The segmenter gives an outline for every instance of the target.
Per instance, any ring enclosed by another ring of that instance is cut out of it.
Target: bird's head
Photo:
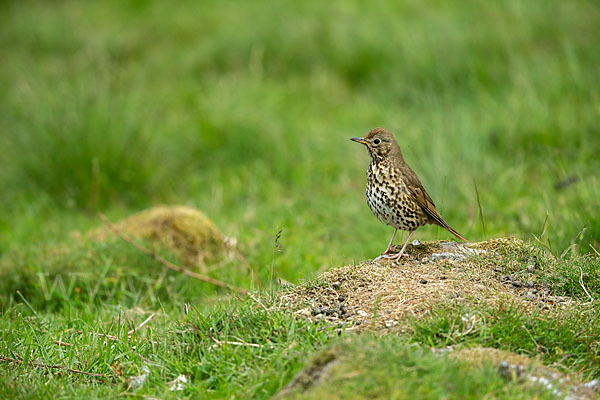
[[[368,133],[365,137],[361,138],[356,137],[349,140],[365,145],[370,154],[371,158],[375,161],[380,161],[388,157],[393,153],[400,152],[399,147],[393,135],[389,132],[382,128],[375,128]]]

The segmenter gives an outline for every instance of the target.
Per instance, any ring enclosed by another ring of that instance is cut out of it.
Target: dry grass
[[[357,265],[333,269],[321,275],[314,281],[289,290],[283,293],[282,303],[295,310],[296,314],[314,320],[323,320],[333,323],[345,323],[349,330],[400,328],[411,318],[421,318],[427,315],[436,304],[449,302],[479,305],[492,305],[502,302],[510,302],[521,308],[529,309],[539,307],[550,309],[572,303],[571,299],[551,295],[540,287],[528,287],[519,283],[508,281],[491,266],[495,262],[506,267],[510,262],[501,256],[510,248],[524,248],[524,242],[513,238],[503,238],[477,243],[468,244],[436,241],[407,246],[408,257],[398,261],[366,261]]]

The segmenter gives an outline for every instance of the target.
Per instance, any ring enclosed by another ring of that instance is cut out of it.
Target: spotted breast
[[[421,226],[425,225],[428,221],[427,215],[412,198],[409,194],[409,190],[402,177],[401,171],[384,161],[376,162],[370,162],[367,172],[367,181],[366,196],[367,202],[372,212],[379,220],[388,225],[401,230],[412,231]]]

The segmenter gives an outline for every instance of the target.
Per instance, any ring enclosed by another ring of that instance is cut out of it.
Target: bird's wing
[[[405,168],[402,169],[404,178],[406,180],[410,195],[425,212],[430,218],[434,220],[436,224],[447,230],[460,239],[466,241],[468,241],[455,230],[445,221],[437,210],[433,201],[412,169],[405,164]]]

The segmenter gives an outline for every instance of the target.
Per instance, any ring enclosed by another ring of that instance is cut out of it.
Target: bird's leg
[[[374,260],[377,261],[383,258],[391,258],[396,259],[395,255],[394,254],[390,254],[394,239],[396,234],[399,228],[395,228],[395,230],[390,241],[386,250],[379,256]]]
[[[402,256],[409,256],[404,254],[405,249],[411,237],[415,231],[413,230],[412,232],[411,230],[402,248],[399,253],[385,257],[387,258],[395,260],[401,257]]]
[[[389,243],[386,250],[382,254],[382,255],[389,254],[391,250],[395,236],[398,230],[398,228],[395,228],[395,230]]]

